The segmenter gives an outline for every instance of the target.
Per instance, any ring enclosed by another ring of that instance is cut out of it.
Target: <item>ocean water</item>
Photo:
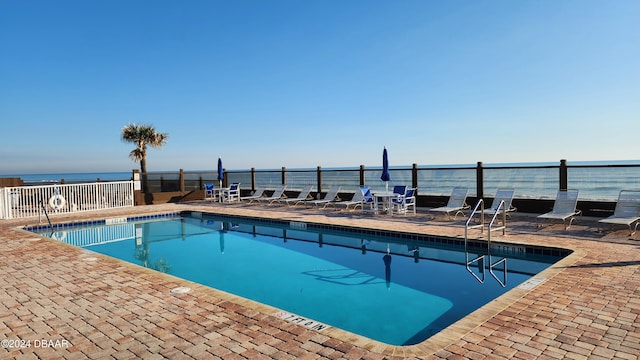
[[[640,161],[619,161],[617,162],[590,162],[570,163],[568,170],[568,188],[579,190],[580,200],[592,200],[615,201],[621,190],[640,190]],[[554,199],[559,185],[559,174],[558,163],[521,163],[517,164],[484,164],[484,195],[490,198],[499,187],[515,188],[517,198]],[[469,189],[469,196],[477,196],[475,165],[444,165],[440,166],[419,166],[418,175],[419,194],[448,196],[454,187],[465,187]],[[67,183],[95,181],[99,178],[102,181],[131,180],[132,172],[102,172],[97,173],[24,174],[0,175],[0,177],[20,177],[27,183],[31,184],[60,182],[62,178]],[[342,192],[357,192],[361,181],[359,167],[351,168],[322,168],[321,182],[322,190],[326,191],[332,186],[340,186]],[[380,167],[366,167],[365,172],[365,184],[375,192],[398,185],[412,185],[412,172],[409,166],[398,166],[391,169],[391,181],[387,184],[380,180]],[[305,169],[287,169],[286,176],[287,188],[295,190],[310,184],[317,188],[318,176],[315,167]],[[209,171],[185,171],[185,183],[187,190],[199,189],[201,182],[218,183],[216,170]],[[274,187],[282,183],[282,174],[280,169],[265,170],[259,169],[255,173],[256,186]],[[149,174],[150,184],[153,191],[161,191],[160,179],[166,182],[176,182],[180,176],[177,170],[172,172],[153,172]],[[252,183],[251,172],[247,170],[231,170],[227,172],[228,183],[239,182],[242,189],[250,189]]]
[[[489,198],[500,188],[515,188],[515,198],[554,199],[560,186],[560,177],[558,163],[552,164],[520,164],[493,166],[485,165],[483,171],[484,183],[484,195]],[[640,190],[640,162],[635,162],[633,167],[628,164],[619,167],[601,166],[601,164],[568,166],[568,189],[579,189],[579,200],[615,201],[621,190]],[[464,187],[469,189],[469,197],[477,196],[476,171],[475,166],[458,166],[444,167],[418,167],[418,187],[420,195],[433,195],[448,196],[454,187]],[[395,185],[412,185],[412,168],[404,168],[392,168],[390,172],[391,179],[387,185],[380,178],[381,172],[380,168],[365,170],[365,184],[375,192],[390,189]],[[360,184],[360,173],[358,169],[341,169],[332,171],[322,170],[321,186],[324,192],[332,186],[340,186],[342,191],[358,191]],[[314,169],[306,171],[294,171],[286,173],[286,184],[289,189],[299,189],[306,185],[317,185],[317,173]],[[256,173],[256,186],[273,187],[281,183],[281,171],[265,171]],[[228,174],[228,182],[241,182],[241,188],[251,188],[251,174],[247,172],[232,172]]]
[[[56,173],[34,174],[18,174],[0,175],[0,177],[19,177],[26,183],[50,183],[59,182],[63,180],[66,182],[82,182],[95,181],[99,179],[102,181],[116,181],[131,180],[132,176],[132,171],[127,172],[106,172],[84,173]]]

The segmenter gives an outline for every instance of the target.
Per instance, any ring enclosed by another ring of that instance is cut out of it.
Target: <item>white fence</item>
[[[118,182],[107,182],[57,185],[10,187],[0,188],[0,219],[12,219],[33,217],[43,215],[45,209],[50,214],[59,214],[81,212],[134,206],[134,181],[120,181]]]

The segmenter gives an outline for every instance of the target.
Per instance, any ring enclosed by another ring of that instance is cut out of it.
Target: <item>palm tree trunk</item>
[[[147,193],[149,188],[148,187],[148,179],[146,167],[146,158],[143,157],[140,161],[141,174],[142,180],[142,191],[143,193]]]

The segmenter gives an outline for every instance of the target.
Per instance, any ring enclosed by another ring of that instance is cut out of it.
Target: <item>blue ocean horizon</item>
[[[63,179],[66,181],[89,181],[98,179],[107,181],[130,180],[132,177],[132,171],[105,171],[103,172],[74,172],[52,173],[18,173],[0,174],[0,177],[10,178],[17,177],[21,178],[24,182],[58,182]],[[590,166],[613,165],[636,165],[640,166],[640,160],[607,160],[605,161],[582,161],[568,162],[568,166]],[[560,162],[520,162],[518,163],[483,163],[483,167],[487,168],[496,167],[519,167],[542,166],[558,166]],[[475,167],[478,163],[469,163],[466,164],[417,165],[423,169],[452,168],[458,168]],[[360,166],[347,166],[345,167],[323,167],[322,169],[327,171],[336,170],[358,170]],[[412,165],[395,165],[391,164],[390,168],[396,170],[411,169]],[[306,167],[304,168],[287,168],[287,170],[296,171],[305,171],[316,170],[316,167]],[[211,169],[186,170],[184,172],[216,172],[216,169],[212,167]],[[282,168],[259,168],[258,171],[280,171]],[[150,171],[150,173],[174,173],[178,170],[162,170],[160,171]],[[381,168],[381,165],[367,165],[366,170],[372,170]],[[241,172],[250,171],[250,169],[226,169],[230,172]]]
[[[20,178],[27,183],[33,183],[44,182],[42,183],[59,182],[62,180],[71,182],[88,181],[94,181],[98,179],[106,181],[130,180],[132,177],[132,171],[126,172],[94,172],[60,173],[52,173],[30,174],[6,174],[0,175],[0,177]]]

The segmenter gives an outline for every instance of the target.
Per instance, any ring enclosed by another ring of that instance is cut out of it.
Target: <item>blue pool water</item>
[[[393,345],[406,345],[419,343],[510,289],[522,283],[566,254],[556,249],[521,248],[499,245],[491,250],[493,260],[473,263],[467,268],[467,260],[488,254],[489,250],[478,243],[472,252],[466,253],[459,240],[412,235],[368,231],[364,233],[346,229],[300,223],[270,222],[247,218],[217,217],[194,213],[179,217],[159,220],[118,219],[111,225],[74,226],[52,232],[43,228],[40,232],[56,239],[136,264],[151,268],[276,307],[276,308]],[[504,258],[508,259],[492,268],[493,276],[488,270],[490,264]]]

